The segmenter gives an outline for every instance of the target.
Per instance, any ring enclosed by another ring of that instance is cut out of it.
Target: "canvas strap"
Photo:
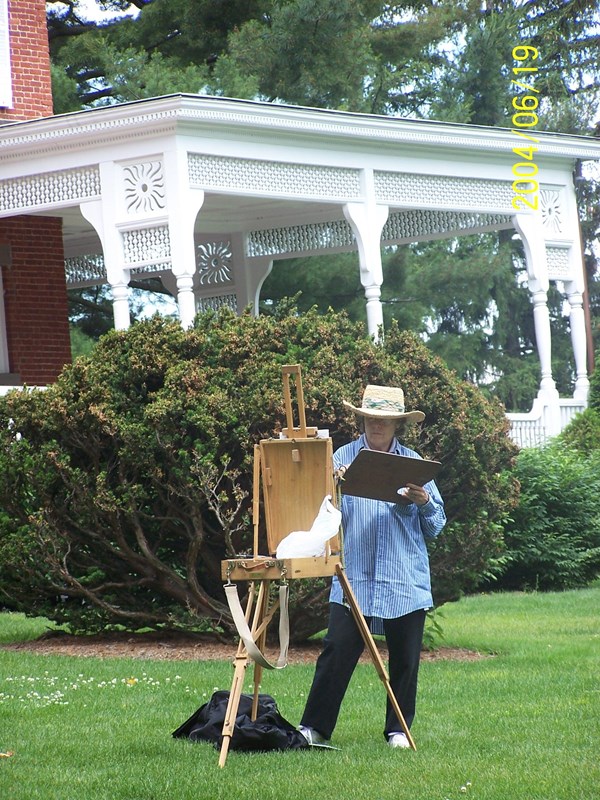
[[[256,663],[267,669],[283,669],[287,664],[289,641],[289,619],[288,608],[289,586],[286,582],[279,585],[279,637],[280,653],[276,664],[271,664],[264,656],[258,647],[253,637],[240,602],[236,584],[228,584],[224,587],[228,604],[239,635],[242,640],[250,658]]]

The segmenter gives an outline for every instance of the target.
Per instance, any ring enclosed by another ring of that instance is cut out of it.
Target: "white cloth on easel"
[[[279,544],[276,551],[276,558],[300,558],[319,557],[325,555],[326,542],[338,533],[341,521],[341,512],[332,505],[331,495],[327,495],[322,502],[319,512],[309,531],[294,531],[287,535]]]

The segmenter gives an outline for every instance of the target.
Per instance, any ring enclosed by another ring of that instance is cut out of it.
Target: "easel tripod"
[[[335,497],[331,438],[319,438],[317,428],[307,428],[299,365],[282,367],[287,426],[283,432],[285,438],[264,440],[254,449],[253,506],[254,551],[251,558],[234,558],[222,562],[222,575],[227,581],[226,590],[234,618],[241,636],[234,662],[234,674],[223,728],[219,767],[224,767],[233,734],[248,661],[254,660],[254,693],[252,719],[256,717],[260,682],[264,668],[280,668],[285,666],[287,657],[287,584],[289,580],[336,575],[377,673],[385,688],[390,702],[412,749],[416,747],[393,692],[387,671],[346,575],[339,555],[331,554],[337,542],[321,557],[277,559],[274,555],[281,540],[293,531],[309,529],[325,496]],[[280,641],[282,648],[277,665],[273,666],[262,656],[268,626],[278,608],[280,612]],[[259,504],[261,479],[270,556],[258,555]],[[246,609],[241,609],[233,581],[249,581]],[[289,377],[295,375],[299,426],[294,428]],[[270,590],[273,580],[279,583],[279,598],[271,603]]]

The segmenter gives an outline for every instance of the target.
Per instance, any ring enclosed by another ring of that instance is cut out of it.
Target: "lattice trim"
[[[570,247],[562,247],[546,246],[546,252],[548,275],[549,278],[555,280],[567,280],[572,278],[572,270],[570,258]]]
[[[471,230],[508,228],[512,227],[511,216],[502,214],[479,214],[475,213],[417,209],[391,213],[382,231],[382,245],[405,241],[416,241],[436,235],[455,232],[459,234]],[[273,256],[289,253],[316,252],[335,248],[348,250],[355,248],[355,238],[351,227],[345,219],[329,222],[254,231],[248,236],[247,251],[248,257]]]
[[[100,197],[101,190],[98,166],[91,166],[86,168],[45,173],[19,178],[0,181],[0,206],[1,210],[28,209],[71,201],[78,201]]]
[[[135,274],[143,277],[144,275],[153,273],[164,272],[170,268],[170,261],[164,261],[151,264],[147,264],[143,266],[135,267],[131,268],[129,271],[131,275]]]
[[[350,226],[344,219],[336,221],[254,231],[249,234],[247,246],[247,253],[248,257],[271,256],[284,253],[307,252],[335,248],[350,248],[354,246],[354,235]]]
[[[107,283],[107,279],[105,263],[103,254],[90,254],[71,257],[65,259],[65,275],[67,286],[73,286],[86,284],[95,285]]]
[[[510,181],[490,180],[421,174],[386,172],[375,171],[374,175],[375,193],[378,201],[393,204],[408,204],[417,206],[432,205],[450,208],[471,208],[475,210],[488,207],[493,207],[511,212],[513,192]]]
[[[406,240],[413,241],[439,234],[457,232],[457,233],[484,228],[501,228],[512,227],[511,216],[501,214],[479,214],[472,212],[459,212],[421,209],[395,212],[390,215],[382,231],[382,240],[389,242]]]
[[[228,307],[237,313],[238,308],[237,303],[237,298],[235,294],[224,294],[218,296],[198,298],[196,305],[197,311],[199,313],[203,313],[209,310],[217,311],[223,307]]]
[[[190,182],[193,187],[204,189],[250,191],[254,193],[259,192],[271,195],[284,195],[338,199],[356,199],[361,196],[360,171],[355,169],[223,157],[188,154],[188,169]]]
[[[151,227],[122,232],[124,259],[125,264],[138,264],[142,262],[158,263],[165,264],[170,260],[171,254],[170,237],[167,225]]]

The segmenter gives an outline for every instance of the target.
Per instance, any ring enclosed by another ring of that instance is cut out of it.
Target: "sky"
[[[86,18],[91,21],[99,21],[107,18],[119,16],[135,16],[140,12],[136,9],[133,9],[125,14],[112,10],[109,12],[103,11],[96,0],[79,0],[79,6]]]

